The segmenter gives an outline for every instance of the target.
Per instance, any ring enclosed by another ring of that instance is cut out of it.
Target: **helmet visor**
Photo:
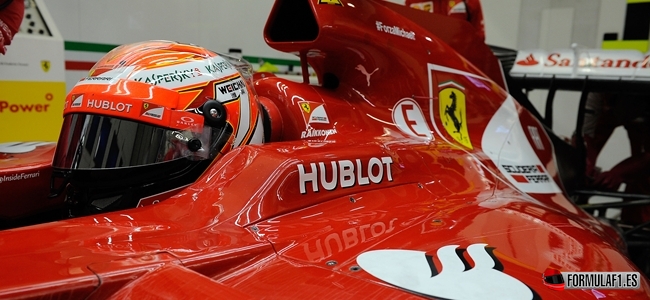
[[[207,126],[201,128],[200,132],[167,129],[148,124],[113,117],[88,114],[69,114],[64,117],[62,129],[53,162],[53,167],[63,169],[103,169],[122,168],[154,164],[184,158],[199,160],[213,158],[216,153],[210,153],[220,134],[215,134],[214,130],[220,130]]]

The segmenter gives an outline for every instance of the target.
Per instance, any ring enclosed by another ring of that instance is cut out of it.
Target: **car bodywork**
[[[195,183],[150,202],[154,205],[0,231],[0,298],[239,298],[380,298],[401,299],[427,297],[450,299],[592,299],[598,296],[636,299],[650,296],[648,282],[643,276],[639,289],[617,290],[551,290],[544,285],[543,274],[548,267],[562,271],[637,271],[625,254],[625,245],[616,230],[578,208],[565,195],[553,152],[553,146],[541,123],[506,92],[496,58],[463,22],[405,9],[387,3],[372,1],[276,0],[265,29],[265,39],[272,48],[300,55],[305,71],[307,63],[315,70],[321,85],[316,86],[271,76],[258,78],[254,86],[263,104],[271,106],[272,143],[235,148],[212,165]],[[4,178],[36,169],[47,171],[47,159],[28,161],[15,156],[14,167],[2,168]],[[31,178],[6,181],[16,189],[27,189]],[[40,145],[46,158],[53,145]]]

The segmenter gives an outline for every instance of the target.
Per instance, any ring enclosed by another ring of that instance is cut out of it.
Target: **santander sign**
[[[510,73],[514,76],[520,76],[525,75],[530,76],[539,75],[543,76],[556,75],[589,76],[593,75],[621,77],[621,76],[640,77],[648,77],[650,80],[650,54],[632,50],[611,50],[593,49],[585,50],[563,49],[547,52],[542,50],[524,51],[519,52],[514,66]]]

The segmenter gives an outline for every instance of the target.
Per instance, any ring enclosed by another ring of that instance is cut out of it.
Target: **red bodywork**
[[[0,210],[0,220],[11,221],[17,220],[48,212],[55,208],[62,206],[63,197],[50,197],[50,180],[52,173],[51,163],[55,148],[55,143],[32,142],[30,143],[5,143],[0,150],[0,206],[4,209]]]
[[[572,204],[562,193],[550,142],[538,121],[505,93],[497,62],[485,44],[477,43],[468,23],[369,0],[325,1],[279,1],[275,4],[265,30],[266,42],[277,50],[299,54],[317,73],[322,86],[312,86],[272,76],[258,79],[254,86],[264,105],[270,110],[274,141],[263,145],[238,147],[217,161],[194,183],[160,203],[133,209],[42,224],[0,232],[0,298],[138,299],[215,298],[257,299],[262,298],[362,298],[407,299],[425,297],[461,299],[594,299],[595,292],[578,290],[555,291],[546,287],[541,276],[549,265],[560,271],[638,271],[625,255],[620,236],[615,231]],[[640,299],[650,297],[649,281],[643,276],[640,289],[596,291],[610,298]],[[1,200],[35,201],[38,197],[6,197],[4,185]],[[11,169],[13,173],[29,171],[30,165]],[[43,160],[49,162],[52,151],[48,148]]]

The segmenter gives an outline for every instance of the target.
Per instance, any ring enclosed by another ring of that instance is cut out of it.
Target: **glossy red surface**
[[[408,299],[449,295],[406,288],[410,282],[397,283],[371,272],[377,265],[368,265],[363,256],[385,253],[420,253],[424,268],[449,273],[440,249],[455,245],[457,254],[475,270],[486,261],[471,250],[482,243],[494,266],[485,274],[497,274],[493,282],[523,289],[526,293],[510,295],[515,299],[595,299],[593,291],[573,290],[555,291],[543,285],[542,274],[550,266],[560,271],[638,271],[626,257],[616,231],[576,207],[562,194],[550,142],[538,122],[509,97],[493,75],[481,71],[433,34],[376,1],[311,1],[277,1],[266,28],[266,41],[276,49],[301,54],[316,71],[323,86],[312,86],[272,76],[257,79],[254,86],[264,105],[270,107],[275,141],[263,145],[239,147],[221,157],[199,180],[160,203],[132,209],[8,230],[0,232],[0,298],[69,298],[73,299],[168,298],[285,298],[373,298]],[[288,12],[314,16],[315,35],[281,35],[285,26],[306,26],[300,18],[285,25],[278,21]],[[643,276],[640,290],[598,290],[609,299],[637,299],[650,297],[649,281]],[[450,282],[451,291],[480,292],[480,299],[502,298],[484,293],[488,279]],[[476,48],[476,57],[488,57],[486,48]],[[463,32],[448,33],[462,44]],[[508,155],[509,145],[522,151]],[[527,163],[519,166],[505,164],[510,161]],[[539,175],[528,178],[522,170]]]
[[[60,206],[63,200],[62,197],[49,198],[50,179],[52,172],[51,162],[54,154],[55,143],[38,143],[43,145],[37,146],[33,150],[28,152],[18,151],[20,153],[0,153],[0,205],[3,209],[0,212],[0,220],[11,220],[48,210]],[[17,202],[16,199],[22,199]]]

